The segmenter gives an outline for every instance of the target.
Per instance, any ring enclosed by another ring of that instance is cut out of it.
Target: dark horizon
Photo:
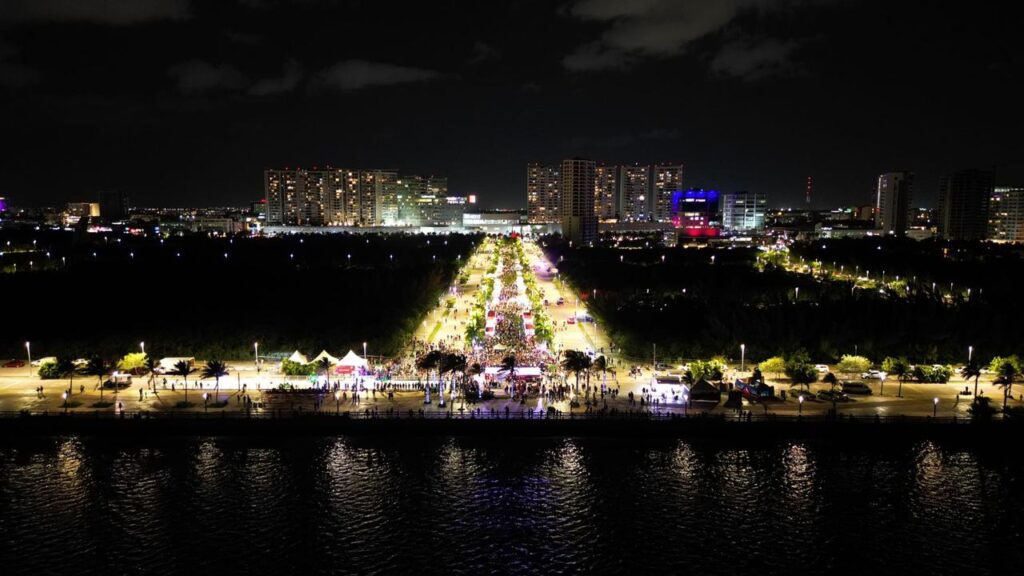
[[[129,3],[12,0],[0,16],[0,103],[6,111],[1,195],[17,206],[40,206],[90,200],[102,189],[124,190],[136,206],[243,206],[263,196],[262,169],[281,166],[395,167],[404,173],[447,176],[452,194],[477,194],[481,208],[525,207],[525,164],[581,155],[608,164],[683,162],[685,187],[766,191],[771,206],[802,206],[806,176],[815,178],[814,207],[870,203],[878,173],[903,169],[917,173],[914,205],[933,206],[942,174],[965,168],[995,168],[997,184],[1024,185],[1024,158],[1017,131],[1024,123],[1012,86],[1019,84],[1022,51],[1009,4],[948,9],[852,0],[615,1],[513,2],[491,5],[459,1],[408,6],[386,2],[309,0],[293,5],[271,0],[240,0],[212,5],[190,0],[141,0]]]

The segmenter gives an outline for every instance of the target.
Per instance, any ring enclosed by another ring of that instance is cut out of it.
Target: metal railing
[[[358,420],[490,420],[531,422],[536,421],[617,421],[662,422],[692,421],[742,423],[838,423],[881,424],[904,423],[966,424],[973,422],[970,417],[918,415],[832,415],[826,414],[798,415],[744,412],[703,412],[692,410],[685,412],[649,411],[579,412],[529,410],[510,411],[485,409],[421,410],[331,410],[326,408],[320,410],[260,409],[233,411],[216,410],[207,412],[194,410],[144,411],[80,410],[14,411],[0,411],[0,419],[32,418],[159,420],[220,420],[329,419]],[[998,413],[992,419],[1002,419]]]

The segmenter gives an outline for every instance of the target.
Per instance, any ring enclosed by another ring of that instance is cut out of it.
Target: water
[[[229,438],[178,438],[125,442],[85,438],[39,439],[0,443],[0,563],[4,574],[104,573],[113,574],[249,573],[254,574],[457,574],[614,573],[777,574],[847,570],[859,573],[987,573],[1024,567],[1024,460],[997,450],[896,441],[881,449],[802,442],[761,442],[754,445],[703,440],[303,438],[260,440]]]

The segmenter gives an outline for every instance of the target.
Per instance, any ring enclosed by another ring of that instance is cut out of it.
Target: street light
[[[259,374],[260,369],[258,353],[258,341],[254,343],[254,353],[256,369]]]
[[[340,390],[336,390],[334,394],[334,395],[336,402],[336,414],[340,414],[340,398],[341,394]]]
[[[208,395],[205,391],[202,395],[204,402],[204,412],[208,412],[208,406],[207,402],[208,398]]]
[[[745,344],[741,343],[740,347],[741,353],[741,372],[745,372]]]
[[[968,362],[969,364],[972,360],[973,350],[973,345],[968,346]]]
[[[363,344],[364,356],[364,360],[367,356],[367,342],[364,341]]]
[[[804,402],[804,397],[805,396],[801,395],[798,397],[799,407],[799,414],[802,415],[802,406]]]
[[[68,405],[67,400],[68,393],[66,391],[62,393],[63,406],[66,415],[68,409]]]
[[[939,398],[934,396],[933,401],[933,417],[937,417],[937,407],[939,402]]]
[[[143,355],[145,355],[145,343],[146,342],[142,341],[140,343],[140,348]]]
[[[27,352],[28,362],[28,367],[29,375],[31,378],[32,370],[32,364],[31,355],[30,342],[26,340],[25,347]]]

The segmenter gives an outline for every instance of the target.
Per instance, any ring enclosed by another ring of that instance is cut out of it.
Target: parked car
[[[3,364],[3,368],[20,368],[25,366],[25,361],[21,360],[13,359]]]
[[[848,394],[836,391],[827,390],[818,393],[818,399],[829,402],[845,402],[850,401]]]
[[[855,394],[868,395],[873,394],[871,390],[864,382],[844,382],[840,385],[842,393],[849,394]]]
[[[576,320],[574,317],[570,317],[567,319],[567,323],[571,325],[574,324],[576,324]]]
[[[860,376],[864,379],[882,379],[882,372],[878,370],[870,370],[864,373]]]
[[[787,393],[787,395],[792,397],[795,401],[799,401],[799,397],[803,396],[805,401],[810,401],[815,399],[816,397],[815,393],[814,393],[809,390],[798,389],[794,388],[795,389],[790,389]]]
[[[817,364],[816,366],[815,364],[815,369],[820,373],[825,374],[823,373],[828,373],[830,370],[828,365],[822,364]]]

